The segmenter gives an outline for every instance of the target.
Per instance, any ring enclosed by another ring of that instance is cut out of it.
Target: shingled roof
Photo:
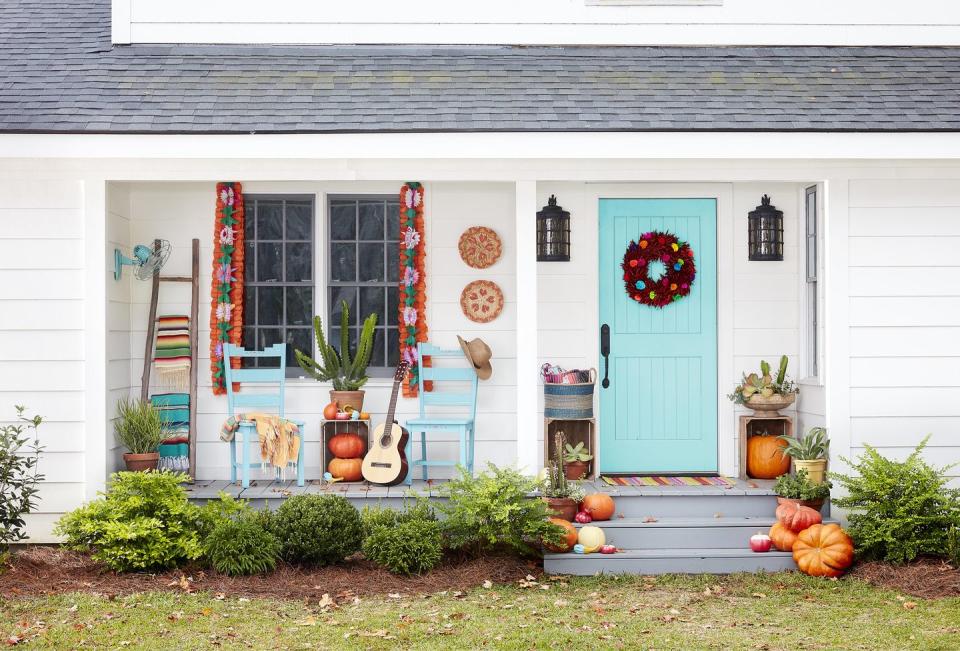
[[[110,0],[3,0],[0,4],[0,132],[225,133],[473,131],[960,131],[960,48],[746,47],[612,47],[236,46],[156,45],[113,46],[110,41]]]

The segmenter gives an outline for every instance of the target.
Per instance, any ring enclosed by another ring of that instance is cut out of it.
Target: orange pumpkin
[[[340,433],[330,438],[328,445],[329,450],[335,457],[344,458],[355,458],[362,457],[366,450],[366,442],[360,435],[353,433]]]
[[[792,502],[785,502],[777,507],[776,512],[776,516],[779,522],[792,531],[798,533],[812,526],[822,522],[822,517],[819,512],[811,508]]]
[[[338,409],[338,405],[336,401],[332,401],[325,406],[323,410],[323,416],[325,420],[335,420]]]
[[[791,458],[783,453],[787,443],[781,439],[771,436],[750,436],[747,441],[747,472],[750,477],[760,479],[774,479],[790,471]]]
[[[568,521],[555,517],[551,517],[548,521],[564,530],[564,542],[560,545],[553,545],[545,542],[544,546],[547,550],[557,553],[564,553],[570,551],[577,542],[578,536],[577,529]]]
[[[613,500],[608,494],[602,493],[593,493],[595,494],[586,495],[583,500],[581,506],[582,510],[588,512],[591,516],[593,520],[602,521],[609,520],[615,512],[615,505]]]
[[[838,524],[815,524],[799,534],[793,548],[793,557],[800,571],[811,576],[830,577],[838,577],[853,564],[854,552],[853,541]]]
[[[798,535],[791,530],[782,523],[778,521],[769,529],[769,535],[775,547],[781,551],[792,551]]]
[[[335,458],[330,461],[328,466],[328,470],[334,478],[338,478],[350,482],[362,480],[362,459],[358,458],[351,458],[347,459]]]

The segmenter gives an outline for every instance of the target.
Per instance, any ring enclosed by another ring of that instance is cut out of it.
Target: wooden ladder
[[[191,363],[189,385],[189,473],[191,480],[195,479],[196,465],[197,405],[198,353],[198,337],[199,325],[198,321],[199,299],[199,238],[192,239],[192,267],[190,276],[163,276],[159,273],[153,274],[149,317],[145,347],[143,372],[141,379],[141,400],[149,401],[150,382],[154,351],[159,288],[161,282],[191,283],[191,300],[189,342]],[[155,249],[160,247],[160,240],[154,240]]]

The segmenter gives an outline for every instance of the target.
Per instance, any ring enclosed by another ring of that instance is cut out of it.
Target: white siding
[[[46,477],[36,512],[27,518],[32,540],[45,541],[58,514],[79,504],[84,492],[84,437],[83,226],[83,188],[80,182],[45,180],[26,181],[0,180],[0,349],[0,421],[11,422],[15,417],[14,404],[26,405],[28,415],[39,414],[46,419],[40,430],[40,442],[45,448],[38,470]]]
[[[428,324],[431,343],[457,348],[457,333],[466,338],[481,337],[494,349],[494,377],[480,385],[476,451],[477,468],[489,461],[501,465],[512,464],[516,459],[515,386],[515,285],[514,272],[513,185],[502,183],[427,183],[426,194],[428,301]],[[214,186],[209,183],[138,183],[130,186],[133,243],[146,242],[156,237],[170,240],[174,250],[165,269],[170,274],[189,273],[191,238],[201,239],[200,371],[199,375],[197,473],[200,479],[229,478],[228,446],[220,441],[217,434],[226,414],[226,399],[212,395],[209,371],[209,294],[215,197]],[[326,194],[392,194],[398,192],[402,181],[383,183],[244,183],[244,193],[308,193],[317,195],[317,238],[320,279],[326,256],[324,211]],[[287,381],[287,415],[306,421],[307,476],[320,476],[319,424],[330,386],[306,378]],[[464,317],[459,306],[460,292],[469,281],[480,278],[492,279],[502,287],[507,301],[502,316],[488,324],[474,324]],[[503,257],[492,267],[482,271],[470,269],[461,261],[456,247],[461,232],[473,224],[493,227],[503,240]],[[138,392],[149,301],[149,283],[132,281],[130,312],[130,385]],[[390,393],[390,381],[383,379],[369,381],[364,405],[377,424],[384,418]],[[161,296],[159,313],[188,313],[189,295],[187,287],[165,285]],[[428,448],[431,458],[456,459],[452,437],[436,437]],[[416,413],[418,401],[401,398],[396,415],[401,422]],[[315,294],[319,298],[327,294],[321,281]],[[436,477],[446,476],[445,469],[436,469]]]
[[[937,466],[960,462],[960,335],[960,181],[927,179],[921,180],[851,180],[849,197],[850,313],[851,354],[850,367],[851,453],[857,456],[867,444],[878,447],[883,454],[902,459],[927,434],[932,435],[925,456]]]
[[[959,41],[960,9],[955,4],[934,0],[922,0],[909,4],[850,0],[840,3],[823,0],[790,3],[759,0],[527,0],[520,2],[489,0],[482,5],[434,0],[413,0],[403,3],[375,0],[340,3],[288,0],[270,3],[211,0],[200,3],[183,0],[113,0],[113,38],[115,42],[262,43],[377,43],[656,44],[815,44],[955,44]]]

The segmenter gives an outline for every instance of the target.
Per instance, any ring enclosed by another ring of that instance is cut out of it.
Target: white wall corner
[[[517,181],[515,189],[516,267],[516,298],[517,320],[516,324],[517,352],[516,389],[517,447],[517,466],[523,471],[534,473],[538,470],[538,434],[542,426],[538,416],[538,393],[537,357],[538,351],[537,296],[536,229],[537,198],[535,181]]]
[[[111,0],[111,39],[114,44],[127,44],[131,43],[131,6],[132,0]]]
[[[106,225],[106,200],[107,184],[104,178],[88,178],[83,180],[84,204],[84,332],[84,393],[85,411],[84,415],[85,453],[85,499],[92,499],[105,486],[106,474],[106,449],[107,396],[106,387],[107,353],[106,312],[106,283],[110,274]]]

